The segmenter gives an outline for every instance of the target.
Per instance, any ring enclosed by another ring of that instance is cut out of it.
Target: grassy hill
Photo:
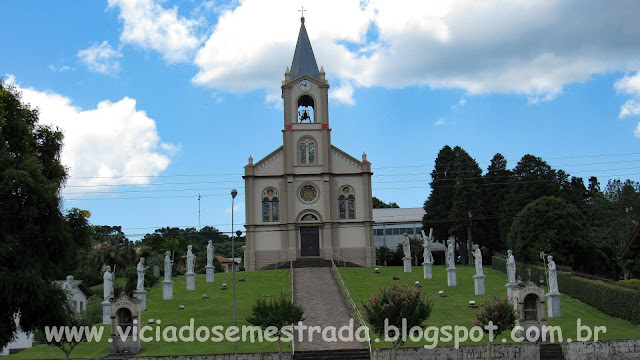
[[[472,276],[475,275],[475,268],[471,266],[459,266],[457,273],[457,287],[447,287],[446,267],[442,266],[433,266],[433,279],[423,279],[423,267],[413,267],[412,273],[404,273],[402,267],[380,267],[380,273],[376,274],[369,268],[338,268],[356,304],[362,313],[362,303],[379,291],[380,286],[389,286],[395,283],[406,283],[414,287],[415,281],[420,281],[422,292],[433,300],[433,311],[423,326],[463,325],[470,328],[474,319],[476,309],[468,308],[468,302],[473,299],[478,304],[495,294],[504,298],[507,294],[505,286],[507,281],[505,273],[490,268],[484,267],[486,295],[474,295],[474,285]],[[640,327],[634,325],[629,322],[606,315],[592,307],[563,294],[561,298],[561,318],[548,319],[548,326],[561,326],[564,342],[569,338],[575,340],[577,331],[577,319],[580,318],[582,325],[595,326],[607,326],[607,332],[600,335],[600,339],[615,339],[640,338]],[[418,343],[409,343],[404,346],[421,346],[429,343],[424,340]],[[391,347],[382,341],[371,345],[375,347]],[[438,293],[441,289],[448,297],[440,297]],[[438,345],[454,345],[452,341]],[[392,280],[396,276],[401,280]],[[471,340],[462,344],[470,344]]]
[[[214,283],[206,283],[206,275],[202,274],[196,275],[196,291],[187,291],[185,276],[173,277],[173,300],[162,300],[162,283],[160,283],[148,290],[147,301],[147,311],[142,312],[142,325],[146,325],[148,319],[161,320],[161,325],[152,324],[153,330],[144,335],[155,337],[155,328],[160,327],[162,332],[166,326],[173,325],[179,328],[188,324],[193,317],[196,330],[200,326],[212,327],[218,325],[226,327],[233,325],[231,273],[216,273]],[[260,296],[279,296],[280,292],[290,293],[290,269],[236,273],[236,289],[238,325],[249,325],[244,318],[251,313],[251,307]],[[235,345],[231,342],[196,342],[153,342],[142,343],[141,356],[191,354],[233,353]],[[72,353],[72,358],[94,358],[108,355],[108,346],[107,339],[110,332],[110,325],[105,325],[104,335],[101,342],[81,343]],[[41,359],[64,358],[63,351],[47,345],[37,345],[20,353],[7,357],[8,360],[19,359]],[[238,342],[239,352],[266,352],[277,351],[277,344],[268,342],[257,343]],[[220,290],[222,282],[228,283],[228,290]],[[209,299],[201,299],[205,292]],[[184,310],[179,310],[179,305],[184,305]],[[241,277],[247,281],[240,282]]]

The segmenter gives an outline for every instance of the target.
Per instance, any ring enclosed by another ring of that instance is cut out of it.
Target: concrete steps
[[[564,357],[561,345],[554,343],[550,343],[548,344],[540,344],[540,360],[564,360]]]

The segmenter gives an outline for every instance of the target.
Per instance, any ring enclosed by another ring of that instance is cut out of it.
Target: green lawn
[[[501,297],[506,297],[506,274],[490,268],[484,268],[486,295],[474,296],[474,285],[472,277],[475,273],[474,266],[459,266],[457,273],[457,287],[448,287],[445,266],[433,266],[433,279],[423,279],[423,267],[413,267],[412,273],[404,273],[402,267],[380,267],[380,273],[376,274],[369,268],[338,268],[356,304],[362,313],[362,303],[377,292],[381,286],[389,286],[395,283],[406,283],[414,286],[415,281],[420,281],[423,293],[433,300],[433,311],[423,326],[465,325],[470,328],[474,319],[476,310],[468,307],[469,300],[475,300],[478,305],[483,301],[495,294]],[[561,298],[561,318],[548,319],[548,326],[561,326],[564,342],[569,338],[575,341],[577,319],[581,317],[583,325],[594,326],[607,326],[607,333],[600,335],[600,339],[615,339],[640,338],[640,327],[634,325],[629,322],[606,315],[592,307],[563,294]],[[433,343],[424,340],[418,343],[409,342],[406,346],[420,346]],[[375,347],[390,347],[383,341],[371,344]],[[448,297],[441,297],[437,294],[441,289]],[[440,345],[453,345],[452,341],[437,344]],[[468,340],[462,344],[473,343]],[[396,276],[401,280],[392,280]]]
[[[181,276],[173,278],[173,300],[162,300],[162,283],[159,283],[150,289],[147,298],[147,311],[142,312],[142,324],[146,326],[148,319],[161,320],[161,325],[152,325],[153,329],[145,334],[145,336],[155,337],[155,328],[160,327],[163,331],[166,326],[173,325],[179,328],[189,324],[190,318],[194,318],[195,329],[202,325],[210,328],[219,324],[225,327],[233,325],[231,273],[216,273],[214,283],[206,283],[204,274],[196,276],[196,291],[187,291],[185,277]],[[282,292],[290,293],[290,269],[282,269],[254,272],[236,272],[236,287],[238,326],[250,325],[244,318],[250,314],[251,309],[257,298],[263,296],[278,295]],[[179,340],[175,342],[144,342],[139,356],[192,354],[233,353],[235,345],[231,342],[184,342]],[[106,324],[102,342],[82,343],[72,352],[72,357],[83,358],[102,357],[108,355],[108,346],[107,339],[111,327]],[[47,345],[37,345],[18,354],[6,357],[6,359],[41,359],[64,358],[63,351]],[[260,343],[238,342],[238,352],[266,352],[277,351],[277,343],[264,342]],[[220,290],[223,281],[229,285],[228,290]],[[206,293],[209,299],[202,299],[202,293]],[[184,305],[185,310],[178,310],[179,305]],[[246,278],[244,282],[237,281],[241,278]]]

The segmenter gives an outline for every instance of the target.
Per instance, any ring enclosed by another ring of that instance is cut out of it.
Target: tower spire
[[[315,79],[319,79],[319,72],[316,60],[308,36],[305,25],[305,20],[304,15],[301,18],[301,25],[292,63],[291,68],[291,79],[295,79],[303,75],[307,75]],[[299,10],[304,14],[305,9]]]

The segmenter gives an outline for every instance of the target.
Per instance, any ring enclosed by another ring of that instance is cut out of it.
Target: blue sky
[[[324,66],[330,85],[330,124],[333,144],[359,158],[364,150],[373,166],[373,194],[386,202],[394,201],[403,207],[420,207],[428,196],[430,173],[438,150],[445,145],[462,145],[485,169],[494,153],[503,153],[512,168],[524,154],[531,153],[578,177],[598,176],[603,184],[609,177],[640,180],[640,24],[637,20],[639,1],[464,1],[267,1],[123,0],[68,2],[4,0],[0,4],[3,22],[0,76],[23,92],[23,100],[40,109],[40,122],[57,126],[66,133],[62,161],[70,168],[70,178],[64,191],[65,208],[77,207],[91,211],[93,224],[120,225],[132,239],[162,226],[198,226],[198,194],[202,194],[201,224],[231,230],[231,188],[239,189],[235,215],[236,224],[244,221],[243,167],[251,154],[257,161],[282,144],[283,113],[279,86],[292,59],[300,24],[300,8],[304,4],[307,30],[319,65]]]

